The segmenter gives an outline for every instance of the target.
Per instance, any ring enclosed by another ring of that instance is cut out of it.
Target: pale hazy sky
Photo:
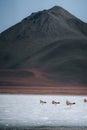
[[[56,5],[60,6],[64,8],[74,15],[79,18],[83,21],[87,23],[87,0],[0,0],[0,32],[4,31],[5,30],[15,24],[19,22],[23,19],[28,16],[33,12],[39,11],[44,9],[48,9]]]

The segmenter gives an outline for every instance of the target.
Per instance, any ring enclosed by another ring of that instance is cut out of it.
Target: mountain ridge
[[[51,84],[55,84],[55,86],[67,86],[67,84],[78,86],[83,86],[87,87],[87,78],[86,80],[87,74],[87,24],[83,22],[77,18],[61,7],[57,6],[53,7],[54,8],[33,13],[31,15],[24,19],[19,23],[13,26],[0,34],[0,56],[1,54],[0,61],[0,70],[1,74],[3,73],[4,75],[1,79],[1,84],[9,83],[12,74],[12,79],[15,83],[17,79],[16,76],[20,80],[16,83],[21,84],[21,77],[24,81],[23,85],[24,84],[31,85],[31,86],[36,84],[44,86],[46,85],[50,86]],[[6,77],[6,75],[9,80],[9,82],[7,82]],[[16,73],[13,71],[17,71]],[[30,81],[26,81],[26,80],[26,79]],[[35,83],[32,82],[35,81]],[[24,75],[25,77],[22,76]]]
[[[27,21],[28,22],[32,22],[33,23],[38,22],[42,22],[38,24],[40,25],[41,23],[41,28],[44,20],[44,18],[46,20],[51,18],[49,17],[54,17],[57,21],[59,19],[61,21],[60,17],[61,19],[62,17],[62,21],[65,17],[65,20],[67,19],[71,20],[72,17],[73,20],[76,19],[75,21],[78,22],[75,24],[79,24],[77,23],[81,24],[80,23],[84,25],[85,26],[86,24],[86,30],[87,28],[87,23],[82,22],[81,20],[77,18],[73,15],[71,14],[67,11],[61,7],[59,6],[54,6],[54,7],[48,10],[39,11],[31,14],[31,15],[25,18],[19,23],[13,26],[5,31],[1,33],[1,35],[7,31],[11,30],[12,27],[13,29],[13,27],[18,25],[21,26],[20,23],[21,25],[23,21],[25,25]],[[38,21],[37,22],[38,18],[42,20],[43,21]],[[37,32],[37,27],[36,30]],[[67,21],[63,21],[65,22]],[[44,17],[45,15],[45,18]],[[21,29],[22,31],[22,28]]]

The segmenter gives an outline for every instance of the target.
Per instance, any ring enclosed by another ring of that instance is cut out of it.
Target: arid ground
[[[1,70],[0,73],[0,93],[4,93],[17,94],[56,94],[63,95],[61,94],[68,95],[66,94],[71,95],[87,95],[87,87],[85,86],[81,86],[78,84],[72,82],[70,83],[58,82],[56,79],[56,81],[49,78],[48,78],[46,73],[33,69],[29,70],[15,70],[9,69],[11,70]]]

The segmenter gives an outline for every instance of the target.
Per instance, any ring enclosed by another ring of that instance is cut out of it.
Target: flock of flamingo
[[[66,103],[66,105],[72,107],[70,106],[77,104],[75,102],[71,102],[67,100]],[[52,104],[56,105],[59,104],[61,103],[58,101],[54,101],[53,99]],[[43,104],[41,105],[48,103],[46,101],[40,100],[40,104]],[[87,103],[87,99],[84,99],[84,103]]]

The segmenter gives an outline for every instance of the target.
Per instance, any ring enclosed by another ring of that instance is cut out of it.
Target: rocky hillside
[[[58,6],[56,6],[48,10],[45,10],[33,13],[28,17],[24,19],[19,23],[13,26],[0,34],[0,68],[2,71],[7,69],[7,70],[11,69],[13,70],[18,69],[16,70],[22,69],[22,70],[26,69],[30,70],[33,68],[34,70],[38,70],[44,73],[45,78],[58,82],[65,83],[73,83],[87,86],[87,23],[82,22],[82,21],[74,16],[64,9]],[[23,72],[18,75],[20,76],[25,75],[25,77],[31,75],[31,73],[26,73],[22,71]],[[4,75],[3,77],[7,74],[2,72]],[[16,74],[11,73],[14,75]]]

